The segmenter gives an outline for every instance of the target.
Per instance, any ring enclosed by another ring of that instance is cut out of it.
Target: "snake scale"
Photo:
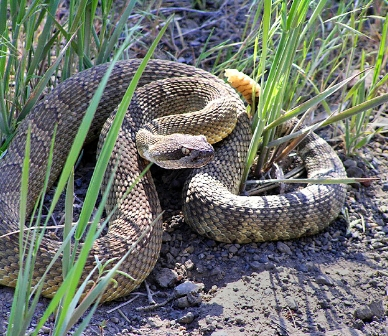
[[[148,163],[138,155],[135,143],[138,130],[147,123],[146,131],[173,133],[203,134],[211,142],[220,141],[215,147],[215,158],[203,167],[194,169],[185,184],[183,194],[183,211],[186,222],[201,234],[218,241],[244,243],[296,238],[301,236],[314,234],[326,227],[338,214],[344,203],[346,189],[344,185],[309,185],[302,190],[282,195],[246,197],[237,195],[242,171],[251,135],[250,128],[243,104],[236,93],[219,79],[205,71],[179,63],[159,60],[151,60],[144,71],[120,132],[105,179],[119,160],[119,163],[107,206],[107,211],[112,209],[130,184]],[[18,234],[8,234],[19,229],[19,205],[22,168],[28,125],[31,125],[31,150],[29,187],[27,211],[31,212],[35,202],[43,187],[50,145],[55,125],[58,125],[49,185],[54,183],[60,173],[89,102],[107,68],[106,64],[80,72],[59,85],[41,100],[21,123],[5,155],[0,161],[0,237],[0,281],[2,285],[15,286],[18,273]],[[120,274],[115,275],[117,286],[110,285],[101,300],[108,301],[128,294],[144,280],[153,268],[160,252],[162,232],[162,221],[158,220],[150,226],[161,210],[151,175],[147,173],[128,196],[122,201],[110,222],[107,234],[97,239],[89,255],[82,279],[94,268],[96,255],[101,261],[123,256],[145,229],[149,231],[119,268],[136,279],[131,280]],[[101,129],[100,144],[109,129],[115,110],[140,63],[139,59],[117,62],[98,108],[88,137],[97,136]],[[345,177],[345,172],[341,162],[330,146],[316,134],[309,134],[299,146],[299,153],[305,163],[309,177]],[[35,284],[47,268],[61,243],[45,236],[40,246],[33,276]],[[47,274],[42,295],[52,298],[62,282],[62,267],[60,257]],[[181,152],[194,153],[189,143]],[[225,127],[221,125],[223,118],[232,125]],[[168,115],[183,112],[193,112],[172,117]],[[188,123],[194,114],[194,127]],[[210,112],[204,115],[207,110],[215,110],[216,114]],[[232,112],[232,122],[228,119]],[[229,97],[224,99],[217,95]]]

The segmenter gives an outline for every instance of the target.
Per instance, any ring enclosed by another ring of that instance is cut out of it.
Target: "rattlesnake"
[[[338,214],[345,200],[345,185],[310,185],[302,190],[283,195],[259,197],[237,196],[241,176],[251,135],[250,128],[243,104],[235,92],[216,77],[204,71],[183,64],[153,59],[148,64],[139,82],[140,89],[135,94],[119,135],[106,176],[105,182],[119,160],[118,168],[107,206],[107,211],[113,209],[130,184],[146,166],[146,161],[138,156],[135,140],[138,129],[147,122],[146,131],[152,132],[159,131],[173,133],[193,133],[198,135],[194,140],[202,143],[205,135],[209,142],[221,141],[216,145],[215,158],[202,168],[195,168],[186,182],[183,193],[183,210],[186,222],[201,234],[219,241],[244,243],[293,238],[316,233],[326,227]],[[59,85],[41,100],[19,126],[6,154],[0,161],[0,235],[6,235],[0,238],[0,285],[15,286],[18,272],[18,234],[8,234],[18,230],[21,177],[27,130],[31,126],[31,152],[29,188],[27,210],[30,213],[43,186],[50,144],[55,125],[58,125],[54,150],[54,160],[51,167],[50,186],[54,183],[61,170],[89,102],[107,68],[106,64],[80,72]],[[108,233],[95,242],[88,258],[82,280],[95,265],[96,255],[101,261],[123,256],[145,229],[149,231],[119,268],[132,276],[134,281],[120,274],[115,275],[118,286],[110,285],[101,300],[108,301],[127,294],[142,282],[154,267],[161,247],[162,227],[161,219],[155,220],[161,210],[151,175],[147,174],[130,194],[121,202],[110,223]],[[110,127],[114,112],[139,64],[140,60],[129,60],[116,63],[97,110],[88,138],[95,136],[102,128],[99,148]],[[299,146],[299,154],[305,162],[309,177],[344,177],[345,173],[341,162],[329,145],[319,137],[312,133],[305,138]],[[40,246],[35,267],[33,285],[40,278],[48,266],[60,243],[45,236]],[[62,281],[61,262],[60,257],[47,274],[42,295],[52,298]],[[167,117],[167,121],[154,121],[155,117],[194,110],[196,108],[215,109],[216,113],[199,114],[193,126],[189,125],[187,116]],[[190,144],[186,144],[175,153],[186,155],[195,154],[193,161],[199,160]],[[149,159],[149,147],[140,149],[145,157]],[[229,126],[222,126],[221,119],[228,120]]]

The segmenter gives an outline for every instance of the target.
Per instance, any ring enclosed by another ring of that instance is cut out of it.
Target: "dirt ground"
[[[161,254],[155,269],[146,281],[156,303],[150,304],[144,284],[128,297],[123,300],[100,305],[84,335],[210,335],[214,336],[257,335],[388,335],[388,163],[388,137],[378,136],[354,158],[345,157],[338,151],[349,175],[380,177],[369,186],[358,184],[349,187],[345,207],[338,219],[325,231],[315,236],[302,238],[297,240],[244,245],[219,243],[200,236],[188,228],[181,214],[180,192],[186,171],[166,172],[156,168],[154,173],[165,213],[165,229]],[[176,10],[185,38],[165,40],[164,46],[172,47],[167,41],[175,41],[176,54],[172,53],[176,59],[192,64],[196,61],[193,50],[215,26],[219,41],[227,35],[233,40],[238,29],[235,23],[219,19],[213,26],[208,22],[215,17],[201,16],[200,13]],[[14,289],[0,287],[0,334],[5,334],[7,321],[12,303]],[[232,8],[232,2],[224,2],[229,4],[213,9],[227,17],[243,17],[249,8],[247,4]],[[78,173],[81,187],[79,193],[81,197],[93,165],[85,163]],[[31,330],[49,301],[41,298]],[[52,322],[40,331],[40,335],[50,335]],[[321,132],[326,139],[330,132]],[[206,67],[206,60],[199,65]],[[195,21],[194,17],[200,17],[201,21]]]

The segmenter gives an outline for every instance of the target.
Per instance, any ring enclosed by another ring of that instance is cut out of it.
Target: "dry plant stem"
[[[145,279],[144,283],[146,288],[148,301],[150,305],[152,305],[156,304],[156,302],[153,298],[153,294],[151,290],[147,281]]]
[[[170,302],[175,299],[175,295],[172,295],[169,297],[164,301],[160,303],[153,304],[146,306],[138,307],[137,306],[136,311],[141,311],[146,312],[154,310],[154,309],[162,307],[166,305]]]
[[[264,185],[256,187],[246,192],[248,196],[254,196],[262,194],[279,186],[278,185],[277,183],[269,183]],[[295,168],[284,176],[284,178],[288,179],[289,178],[295,178],[299,177],[303,174],[305,170],[304,166],[300,166]],[[247,181],[247,184],[253,183],[257,182],[255,181]],[[258,182],[260,182],[260,181],[256,181]]]
[[[127,317],[121,310],[121,309],[116,310],[118,311],[120,315],[124,318],[127,323],[131,324],[131,322]]]
[[[108,315],[109,314],[125,306],[134,301],[142,295],[144,294],[141,293],[137,293],[134,297],[127,301],[118,305],[115,307],[107,311]],[[133,292],[132,294],[134,294]]]

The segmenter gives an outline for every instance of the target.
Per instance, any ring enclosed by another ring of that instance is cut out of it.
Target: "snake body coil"
[[[202,168],[194,169],[184,188],[184,216],[189,225],[202,234],[220,241],[241,243],[293,238],[316,233],[326,227],[338,214],[344,202],[346,188],[342,185],[310,185],[303,190],[278,196],[246,197],[236,195],[250,139],[250,128],[243,104],[233,90],[209,73],[183,64],[158,60],[149,61],[139,83],[140,89],[135,95],[121,129],[106,176],[113,171],[118,159],[119,163],[107,206],[107,212],[114,208],[129,186],[146,166],[145,161],[138,156],[135,143],[137,131],[147,123],[151,132],[202,134],[212,143],[223,139],[235,125],[233,132],[216,145],[215,159]],[[52,185],[60,173],[89,102],[108,66],[101,65],[79,73],[58,86],[39,103],[21,124],[6,154],[0,161],[0,236],[6,235],[0,238],[0,284],[15,287],[19,268],[18,253],[19,239],[17,234],[8,234],[19,229],[19,211],[22,168],[28,126],[31,127],[31,157],[27,211],[31,212],[43,186],[51,141],[56,123],[57,131],[49,184]],[[88,258],[82,279],[94,268],[96,255],[101,261],[123,256],[144,231],[149,231],[119,268],[133,277],[135,282],[119,274],[115,276],[117,287],[109,286],[102,300],[107,301],[126,295],[142,282],[154,267],[160,251],[162,231],[162,222],[158,220],[150,226],[161,211],[158,199],[152,179],[149,172],[128,196],[121,202],[110,223],[108,233],[95,242]],[[139,59],[116,63],[98,108],[88,136],[92,138],[101,130],[101,140],[105,137],[113,117],[109,118],[121,100],[129,83],[140,64]],[[341,162],[329,145],[315,134],[310,134],[299,146],[300,155],[305,162],[309,177],[344,177],[345,173]],[[61,243],[45,237],[40,246],[34,272],[34,285],[46,270]],[[62,281],[62,268],[60,257],[48,272],[43,289],[43,296],[52,297],[58,289]],[[170,114],[206,109],[214,105],[216,115],[198,112],[193,126],[189,126],[185,115],[171,118]],[[217,101],[217,93],[228,96],[227,100]],[[219,119],[224,119],[233,125],[222,126]],[[190,85],[187,77],[191,78],[194,84]],[[160,121],[154,119],[162,117]]]

